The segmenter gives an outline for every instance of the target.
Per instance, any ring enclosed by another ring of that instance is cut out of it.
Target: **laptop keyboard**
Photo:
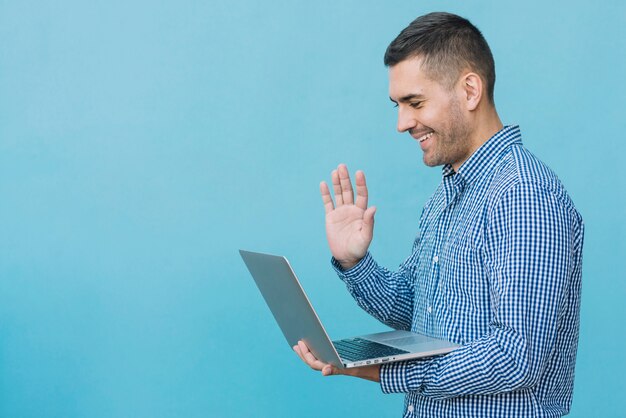
[[[342,359],[350,361],[357,361],[391,356],[409,353],[403,350],[360,338],[352,338],[332,342]]]

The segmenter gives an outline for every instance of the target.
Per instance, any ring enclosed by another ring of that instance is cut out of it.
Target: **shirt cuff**
[[[346,284],[356,284],[369,278],[373,272],[378,266],[369,252],[367,252],[365,256],[354,266],[349,269],[345,270],[341,267],[340,263],[332,256],[331,263],[337,274]]]
[[[389,363],[382,365],[380,371],[380,382],[382,391],[387,394],[392,393],[405,393],[419,390],[423,383],[425,372],[429,365],[429,361],[421,361],[417,361]]]

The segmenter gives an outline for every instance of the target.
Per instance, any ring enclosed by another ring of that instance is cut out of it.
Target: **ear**
[[[463,100],[468,111],[474,111],[478,106],[482,98],[483,88],[483,84],[482,80],[478,74],[471,72],[464,75],[461,79],[461,86],[463,90]]]

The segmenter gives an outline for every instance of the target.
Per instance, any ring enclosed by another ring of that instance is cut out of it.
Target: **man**
[[[406,261],[394,273],[378,265],[368,251],[373,235],[375,207],[368,207],[368,194],[364,173],[356,172],[356,202],[346,166],[341,165],[331,173],[335,204],[326,183],[319,186],[326,212],[326,231],[335,269],[362,308],[389,326],[447,339],[462,346],[447,355],[412,361],[341,370],[316,359],[302,341],[294,349],[304,362],[324,375],[345,374],[380,382],[383,392],[406,392],[405,416],[444,417],[553,417],[568,414],[571,402],[578,335],[583,231],[582,220],[555,174],[522,146],[519,126],[503,126],[494,105],[495,70],[491,52],[481,33],[468,20],[446,13],[433,13],[417,18],[389,45],[384,58],[389,70],[389,96],[398,108],[398,131],[409,133],[420,145],[426,166],[443,165],[443,180],[422,211],[419,234]]]

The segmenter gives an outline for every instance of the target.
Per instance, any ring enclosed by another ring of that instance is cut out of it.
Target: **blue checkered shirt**
[[[343,272],[334,259],[334,266],[361,308],[394,329],[409,330],[458,343],[462,346],[445,356],[383,365],[381,369],[381,386],[384,393],[406,392],[404,417],[558,417],[568,413],[571,404],[578,337],[583,233],[582,219],[555,174],[522,146],[519,126],[507,126],[488,140],[456,171],[444,165],[442,182],[423,209],[419,230],[409,257],[393,272],[378,265],[369,253],[353,268]]]

